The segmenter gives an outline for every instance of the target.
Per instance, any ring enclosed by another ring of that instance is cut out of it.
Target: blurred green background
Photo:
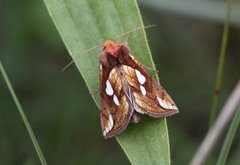
[[[101,133],[99,117],[99,111],[88,92],[86,86],[75,67],[71,67],[63,73],[59,72],[71,59],[54,25],[49,16],[43,1],[19,0],[2,0],[0,4],[0,57],[5,68],[16,91],[17,95],[30,122],[48,163],[55,164],[129,164],[129,162],[115,139],[104,140]],[[150,48],[160,77],[161,83],[174,99],[180,110],[180,114],[168,118],[168,123],[172,157],[172,164],[180,165],[189,163],[194,153],[207,132],[211,102],[215,80],[221,41],[222,29],[222,22],[218,20],[201,18],[162,10],[153,9],[144,3],[140,3],[140,8],[145,25],[156,24],[156,27],[147,30]],[[0,164],[14,165],[19,164],[40,164],[30,139],[4,81],[0,75]],[[229,40],[223,80],[223,87],[220,107],[222,106],[229,94],[240,77],[240,32],[239,25],[235,25],[230,28]],[[240,147],[240,133],[235,137],[234,146],[231,151],[228,163],[233,164],[239,161]],[[219,153],[223,139],[221,139],[208,160],[207,165],[215,162]]]

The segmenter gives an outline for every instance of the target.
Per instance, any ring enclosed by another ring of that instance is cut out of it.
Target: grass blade
[[[227,125],[231,119],[236,109],[240,102],[240,81],[239,81],[234,89],[223,107],[214,124],[210,130],[208,132],[203,141],[199,147],[192,160],[190,164],[193,165],[202,165],[209,155],[220,137],[224,130],[224,129]]]
[[[102,43],[107,39],[113,39],[127,31],[137,28],[142,27],[143,25],[137,4],[135,0],[115,1],[101,0],[103,1],[87,0],[44,0],[45,3],[50,15],[62,38],[72,58],[75,59],[78,54],[94,46]],[[117,137],[118,141],[132,164],[170,164],[170,156],[168,134],[166,122],[166,118],[160,119],[152,119],[146,117],[138,124],[134,125],[130,125],[126,131]],[[99,84],[98,79],[99,70],[98,57],[101,50],[97,49],[94,51],[90,52],[86,55],[82,55],[75,63],[78,69],[83,77],[92,96],[98,106],[99,106]],[[152,58],[148,46],[144,30],[140,30],[130,34],[128,42],[129,46],[135,57],[146,66],[150,68],[154,68]],[[96,113],[100,113],[97,110]],[[157,79],[156,73],[155,78]]]
[[[217,165],[225,165],[226,163],[227,158],[229,153],[230,148],[235,135],[240,122],[240,107],[238,107],[238,109],[236,111],[230,126],[227,134],[219,156],[217,163]]]
[[[0,70],[6,83],[9,90],[17,107],[17,108],[24,123],[30,137],[37,153],[39,158],[42,165],[46,165],[47,164],[43,154],[42,153],[42,152],[39,145],[38,144],[37,140],[30,125],[26,116],[18,99],[16,95],[10,82],[8,77],[2,64],[0,60]]]
[[[232,0],[227,0],[227,9],[224,24],[223,34],[222,39],[221,47],[219,61],[218,65],[217,76],[215,84],[214,95],[213,95],[211,111],[210,118],[210,123],[209,121],[210,128],[213,123],[215,119],[217,112],[219,102],[219,98],[220,94],[222,81],[224,64],[225,60],[226,50],[228,40],[229,22],[231,14],[231,10]]]

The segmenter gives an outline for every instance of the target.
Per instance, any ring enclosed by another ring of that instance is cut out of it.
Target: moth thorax
[[[119,63],[118,59],[112,56],[108,56],[108,60],[109,66],[114,67],[119,64]]]

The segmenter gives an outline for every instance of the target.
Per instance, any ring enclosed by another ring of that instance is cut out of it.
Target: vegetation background
[[[61,69],[71,60],[65,47],[57,31],[50,18],[43,1],[19,0],[5,1],[0,1],[0,57],[26,113],[45,156],[49,164],[128,164],[129,162],[115,139],[104,140],[101,134],[99,118],[99,111],[92,99],[83,81],[75,67],[71,67],[63,73],[60,73]],[[168,118],[168,124],[172,157],[172,164],[187,164],[190,160],[204,137],[208,129],[210,111],[222,36],[223,22],[218,20],[195,17],[167,11],[154,9],[140,2],[140,9],[145,25],[156,24],[156,28],[147,29],[148,40],[155,63],[158,70],[161,83],[174,99],[180,110],[180,114]],[[1,78],[0,83],[0,164],[40,164],[32,144],[7,88],[4,82]],[[225,64],[220,108],[221,107],[239,78],[240,74],[240,35],[239,24],[235,24],[230,29],[229,40]],[[239,132],[235,138],[234,144],[231,151],[228,163],[233,165],[240,161],[240,140]],[[206,163],[211,165],[218,157],[223,140],[221,139]]]

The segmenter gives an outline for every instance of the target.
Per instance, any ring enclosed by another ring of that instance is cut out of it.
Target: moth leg
[[[139,122],[141,118],[140,114],[135,111],[134,111],[131,118],[130,122],[133,123],[138,123]]]

